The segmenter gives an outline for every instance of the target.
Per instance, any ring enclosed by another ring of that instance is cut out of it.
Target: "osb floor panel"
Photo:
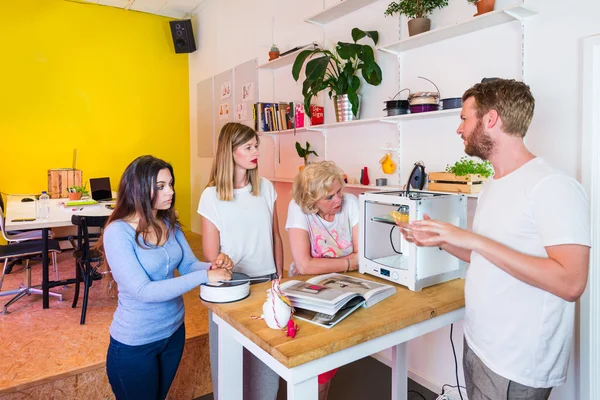
[[[61,303],[56,298],[50,297],[50,309],[43,310],[41,296],[35,294],[21,299],[11,306],[7,315],[0,315],[0,400],[29,399],[114,399],[105,372],[106,353],[109,341],[109,327],[118,300],[107,295],[102,281],[95,281],[90,292],[85,326],[80,324],[82,292],[76,309],[71,308],[74,291],[74,286],[53,288],[52,291],[64,294]],[[169,399],[192,399],[211,392],[208,346],[208,312],[199,299],[197,290],[192,290],[184,296],[186,312],[186,345],[182,361],[169,395]],[[73,278],[75,269],[71,251],[66,251],[58,255],[60,279]],[[6,276],[1,290],[16,289],[24,280],[23,266],[16,265],[11,274]],[[197,257],[201,257],[201,236],[194,234],[186,234]],[[35,286],[41,282],[41,261],[32,261],[32,282]],[[0,306],[4,305],[13,296],[2,296],[0,300]],[[50,274],[52,280],[55,274],[51,266]]]

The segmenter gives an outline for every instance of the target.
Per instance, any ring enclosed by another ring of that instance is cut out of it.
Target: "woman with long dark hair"
[[[118,304],[110,329],[110,343],[107,356],[107,376],[117,399],[165,399],[176,373],[183,351],[185,339],[183,294],[203,283],[231,279],[232,263],[228,256],[221,254],[211,264],[198,261],[194,255],[182,232],[175,210],[174,174],[171,165],[152,156],[141,156],[133,161],[124,172],[119,185],[116,207],[107,224],[98,246],[103,247],[107,263],[118,286]],[[173,276],[176,268],[181,276]]]

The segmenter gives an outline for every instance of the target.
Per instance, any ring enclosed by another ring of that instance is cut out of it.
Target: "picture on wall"
[[[221,103],[219,107],[219,119],[227,119],[229,115],[229,104],[227,103]]]
[[[254,101],[254,89],[253,84],[254,83],[250,82],[245,84],[242,87],[242,100],[245,101],[250,101],[250,102]]]
[[[247,104],[248,103],[240,103],[235,106],[235,121],[240,122],[240,121],[244,121],[248,119]]]
[[[221,95],[221,99],[225,99],[230,97],[231,95],[231,81],[226,81],[221,84],[221,89],[220,91]]]

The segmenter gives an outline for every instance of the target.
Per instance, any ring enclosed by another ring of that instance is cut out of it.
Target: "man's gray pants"
[[[465,339],[463,354],[463,366],[467,391],[469,400],[547,400],[551,392],[552,388],[534,388],[523,385],[505,378],[497,374],[487,367],[475,353],[469,347]]]

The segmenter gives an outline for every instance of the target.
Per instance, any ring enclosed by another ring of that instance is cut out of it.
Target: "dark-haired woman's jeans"
[[[139,346],[130,346],[119,342],[111,337],[107,357],[107,375],[113,391],[117,400],[144,400],[165,399],[177,371],[183,352],[185,341],[185,328],[183,323],[174,334],[165,339]]]

